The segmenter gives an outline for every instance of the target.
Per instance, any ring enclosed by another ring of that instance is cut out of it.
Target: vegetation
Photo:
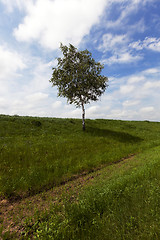
[[[112,168],[112,176],[108,179],[104,171],[98,181],[93,183],[79,198],[78,201],[71,204],[68,200],[62,207],[54,206],[48,215],[44,215],[30,229],[30,224],[26,223],[26,231],[29,237],[32,228],[33,236],[37,239],[84,239],[88,240],[95,239],[97,240],[102,239],[108,240],[109,239],[118,240],[122,239],[127,240],[136,239],[145,239],[149,240],[156,239],[158,240],[160,235],[160,191],[159,187],[160,175],[160,163],[159,159],[160,146],[137,156],[139,159],[136,166],[131,164],[128,169],[121,166],[119,171]],[[145,161],[147,157],[149,160]],[[131,161],[137,160],[136,158]]]
[[[64,47],[61,43],[60,48],[63,54],[63,58],[58,58],[58,64],[57,68],[53,68],[53,72],[52,77],[50,81],[53,85],[58,87],[58,96],[68,97],[66,98],[70,104],[74,103],[78,107],[82,107],[82,120],[83,130],[85,130],[85,109],[84,105],[93,101],[97,101],[99,97],[103,94],[106,89],[107,85],[108,79],[107,77],[101,75],[101,72],[104,67],[101,63],[97,62],[92,58],[92,54],[87,50],[83,51],[78,51],[74,46],[70,44],[69,47],[65,46]]]
[[[160,179],[160,123],[146,121],[140,122],[136,121],[102,120],[86,120],[87,128],[83,133],[79,127],[80,120],[72,119],[38,118],[29,117],[7,116],[0,115],[0,189],[1,199],[7,198],[11,201],[41,192],[36,203],[41,201],[46,195],[46,201],[49,207],[48,210],[32,211],[32,216],[28,216],[23,223],[22,230],[18,234],[18,238],[27,239],[31,238],[40,239],[94,239],[118,239],[159,239],[160,231],[160,207],[159,203],[160,199],[159,183]],[[84,174],[89,184],[84,184],[80,190],[79,186],[83,184],[77,178],[78,184],[74,185],[73,181],[64,185],[64,192],[60,194],[59,185]],[[16,231],[12,234],[6,231],[3,234],[3,239],[16,239]],[[46,189],[57,189],[50,201]],[[23,201],[23,210],[28,207]],[[3,223],[0,228],[0,232],[4,231]],[[0,221],[3,222],[1,213]],[[32,206],[34,201],[30,200]]]
[[[0,142],[1,146],[0,153],[0,189],[1,195],[8,196],[28,194],[39,192],[45,188],[49,188],[61,183],[72,177],[73,174],[78,174],[85,171],[92,171],[94,168],[103,164],[109,164],[118,161],[123,158],[141,151],[151,146],[159,145],[160,141],[160,123],[138,122],[128,122],[108,120],[87,120],[87,132],[81,132],[79,125],[80,120],[70,119],[37,118],[25,117],[14,117],[0,116]]]

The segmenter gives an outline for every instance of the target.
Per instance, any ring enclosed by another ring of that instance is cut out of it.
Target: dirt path
[[[8,231],[11,233],[14,232],[22,232],[23,230],[23,224],[26,218],[30,217],[37,213],[46,211],[50,209],[53,205],[57,203],[61,204],[65,199],[72,201],[77,198],[79,194],[82,190],[83,186],[89,184],[98,173],[96,175],[94,172],[94,177],[91,173],[87,176],[82,176],[76,179],[77,180],[70,181],[61,186],[55,187],[52,189],[30,197],[28,197],[19,201],[10,201],[6,199],[2,199],[0,202],[0,224],[2,224],[3,228],[2,234],[3,232],[3,234]]]
[[[49,211],[51,207],[58,203],[62,205],[65,200],[73,201],[77,199],[79,194],[83,191],[84,187],[88,186],[103,172],[107,169],[107,166],[103,166],[103,167],[95,169],[93,173],[84,173],[80,175],[74,176],[70,181],[62,183],[63,185],[55,187],[47,191],[43,191],[43,192],[20,200],[14,201],[10,201],[6,199],[0,200],[0,229],[3,234],[7,232],[20,234],[23,230],[23,225],[26,219],[42,212]],[[124,162],[129,161],[134,157],[130,156],[131,157],[121,159],[121,160],[112,164],[117,166],[119,168]]]

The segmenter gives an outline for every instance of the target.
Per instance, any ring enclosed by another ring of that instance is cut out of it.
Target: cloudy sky
[[[109,86],[105,93],[98,102],[94,102],[86,106],[86,118],[93,118],[120,119],[129,120],[143,120],[160,121],[160,0],[26,0],[0,0],[0,114],[37,116],[73,118],[81,118],[81,109],[77,109],[74,105],[68,105],[66,99],[61,98],[57,98],[57,91],[56,87],[52,88],[49,82],[52,72],[52,67],[56,66],[56,57],[60,56],[59,46],[61,42],[67,46],[70,42],[80,50],[88,49],[96,60],[104,64],[103,74],[109,77]]]

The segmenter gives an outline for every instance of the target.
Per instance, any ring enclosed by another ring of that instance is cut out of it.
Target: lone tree
[[[97,101],[100,96],[104,93],[107,87],[108,78],[104,76],[101,76],[101,72],[104,67],[103,65],[96,61],[92,58],[92,54],[87,50],[82,51],[78,51],[73,45],[69,44],[69,47],[65,46],[61,43],[60,48],[63,54],[63,58],[58,58],[58,64],[56,68],[52,68],[53,71],[51,80],[52,86],[58,86],[58,96],[67,98],[67,102],[71,104],[74,103],[78,107],[82,107],[82,122],[83,130],[85,130],[85,109],[84,105],[93,101]]]

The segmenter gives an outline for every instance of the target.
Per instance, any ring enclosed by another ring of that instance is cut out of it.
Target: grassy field
[[[103,171],[99,177],[95,179],[91,186],[87,188],[76,201],[71,203],[67,201],[62,205],[54,205],[48,214],[44,214],[41,218],[37,219],[36,223],[26,222],[26,240],[28,236],[33,236],[37,239],[82,239],[90,240],[94,239],[98,240],[102,239],[107,240],[133,240],[146,240],[160,240],[160,174],[160,146],[144,153],[140,154],[132,159],[132,162],[116,167],[109,167],[110,171]]]
[[[160,239],[160,192],[159,188],[160,176],[160,146],[160,123],[147,121],[139,122],[133,121],[99,120],[86,120],[86,131],[82,132],[81,120],[71,119],[37,118],[30,117],[6,116],[0,115],[0,199],[8,199],[11,201],[25,198],[56,187],[83,174],[91,174],[94,180],[90,186],[86,185],[78,196],[72,192],[67,196],[67,193],[57,197],[61,203],[57,203],[52,199],[54,203],[48,211],[41,211],[41,214],[30,217],[24,222],[22,239],[28,239],[33,237],[36,239],[94,239],[118,239]],[[5,233],[8,235],[3,235],[3,239],[9,239],[9,233]],[[100,167],[102,169],[98,176],[95,175]],[[124,164],[121,164],[120,160],[124,160]],[[73,196],[71,201],[70,194]]]

